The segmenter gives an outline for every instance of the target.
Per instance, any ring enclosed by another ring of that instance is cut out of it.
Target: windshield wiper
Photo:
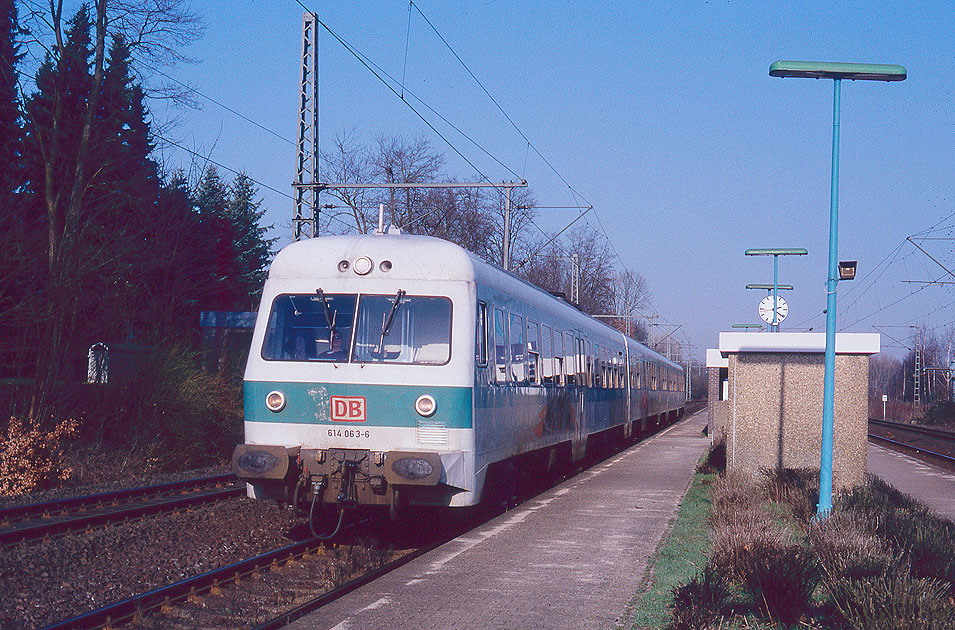
[[[383,324],[377,351],[380,355],[383,351],[384,339],[388,334],[401,301],[406,292],[403,290],[399,289],[396,295],[392,306]]]
[[[332,311],[327,299],[322,289],[320,288],[316,290],[316,292],[319,299],[322,303],[324,308],[324,313],[330,332],[335,332],[335,321],[337,318],[337,311]]]

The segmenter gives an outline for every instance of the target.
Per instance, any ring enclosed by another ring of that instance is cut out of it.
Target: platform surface
[[[868,446],[868,472],[877,476],[890,485],[902,492],[918,499],[945,518],[955,521],[955,474],[901,453],[890,450],[870,442]]]
[[[706,423],[705,409],[575,477],[289,626],[298,630],[325,629],[412,628],[416,630],[458,628],[578,630],[628,627],[622,617],[640,586],[650,558],[674,516],[709,440],[701,432]]]

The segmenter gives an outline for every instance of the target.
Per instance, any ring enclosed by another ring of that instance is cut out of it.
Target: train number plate
[[[330,396],[331,416],[331,420],[338,422],[365,422],[367,418],[366,413],[366,400],[364,396],[356,397]]]

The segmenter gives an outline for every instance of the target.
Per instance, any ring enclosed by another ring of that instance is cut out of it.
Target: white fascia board
[[[724,356],[719,349],[706,349],[706,368],[728,368],[729,364],[728,357]]]
[[[719,338],[719,352],[723,354],[748,352],[799,353],[825,353],[825,333],[741,332],[721,332]],[[876,333],[836,333],[836,354],[876,354],[880,352],[880,335]]]

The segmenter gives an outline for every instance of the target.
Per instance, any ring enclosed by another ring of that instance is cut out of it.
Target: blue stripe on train
[[[472,390],[466,387],[415,386],[325,383],[274,382],[244,381],[245,420],[253,422],[271,422],[355,426],[382,426],[415,427],[422,420],[444,424],[449,428],[472,428],[471,402]],[[436,400],[436,409],[433,415],[425,419],[416,412],[414,406],[416,399],[423,394],[431,395]],[[286,396],[285,408],[276,413],[268,410],[264,402],[271,391],[280,391]]]

